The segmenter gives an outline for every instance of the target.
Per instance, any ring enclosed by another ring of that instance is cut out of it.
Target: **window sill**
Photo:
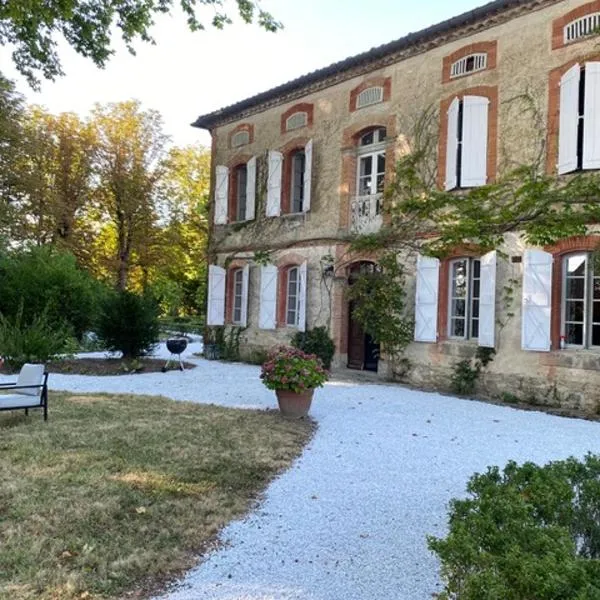
[[[478,340],[474,339],[445,338],[437,342],[440,349],[440,353],[446,355],[462,359],[468,359],[473,356],[478,347]]]
[[[554,367],[569,368],[594,371],[600,371],[600,348],[587,349],[581,348],[565,348],[567,349],[554,350],[547,353],[540,353],[540,364],[544,366]]]

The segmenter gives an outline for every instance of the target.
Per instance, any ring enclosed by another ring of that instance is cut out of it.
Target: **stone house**
[[[197,119],[193,126],[208,129],[212,135],[211,258],[207,324],[244,326],[243,352],[287,342],[296,331],[320,325],[328,326],[336,345],[335,365],[376,371],[383,377],[400,379],[427,388],[446,389],[456,361],[473,355],[478,345],[495,347],[496,355],[479,382],[481,394],[598,410],[600,399],[600,273],[595,273],[591,253],[598,247],[600,236],[566,239],[548,248],[527,248],[517,234],[507,234],[503,248],[484,255],[462,248],[443,260],[408,256],[409,297],[414,298],[415,340],[408,348],[402,369],[391,363],[353,319],[344,292],[354,273],[376,262],[376,257],[348,252],[348,233],[376,232],[383,224],[382,190],[405,146],[411,125],[427,106],[436,106],[437,185],[451,190],[492,183],[510,164],[529,163],[543,147],[547,171],[561,173],[600,168],[600,51],[595,31],[600,25],[600,0],[496,0],[465,14],[319,70]],[[527,92],[535,99],[540,117],[537,121],[511,101]],[[501,289],[516,280],[516,307],[503,303]]]

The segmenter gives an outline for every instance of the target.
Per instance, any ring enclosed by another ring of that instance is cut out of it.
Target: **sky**
[[[262,0],[261,5],[284,24],[284,29],[274,34],[266,32],[255,25],[236,23],[219,32],[211,28],[195,33],[189,32],[182,13],[158,17],[152,33],[157,45],[136,41],[136,56],[131,56],[116,37],[113,45],[117,51],[104,70],[98,69],[90,60],[77,55],[66,43],[60,45],[60,56],[66,75],[53,82],[43,81],[40,92],[34,92],[13,67],[9,47],[0,48],[0,72],[16,81],[18,89],[30,103],[41,104],[54,113],[72,111],[85,116],[95,103],[115,102],[134,98],[140,100],[144,108],[156,109],[163,115],[165,131],[176,146],[197,143],[210,144],[210,134],[189,125],[196,117],[244,99],[306,73],[388,42],[481,5],[486,0],[428,0],[420,4],[412,0]]]

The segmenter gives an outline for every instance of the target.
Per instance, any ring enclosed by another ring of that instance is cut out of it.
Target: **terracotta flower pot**
[[[275,390],[279,405],[280,410],[283,416],[291,418],[300,418],[306,416],[309,412],[314,392],[314,388],[301,393],[297,393],[289,390]]]

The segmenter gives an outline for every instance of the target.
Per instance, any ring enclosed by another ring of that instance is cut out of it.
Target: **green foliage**
[[[440,599],[480,600],[486,598],[517,600],[596,600],[600,595],[600,457],[589,455],[582,462],[573,458],[540,466],[528,462],[521,466],[511,461],[502,471],[497,467],[490,467],[485,474],[475,474],[466,486],[470,497],[465,500],[454,499],[450,504],[449,533],[445,539],[428,537],[429,547],[440,557],[445,588]]]
[[[413,334],[413,322],[404,316],[406,292],[403,267],[399,264],[395,253],[389,252],[379,257],[379,267],[375,269],[366,269],[358,274],[346,291],[347,297],[353,308],[352,316],[373,339],[377,343],[381,344],[388,355],[393,356],[399,355],[412,340]]]
[[[455,365],[450,384],[453,392],[457,394],[464,395],[471,394],[474,390],[476,382],[482,371],[493,359],[496,349],[479,346],[473,358],[460,361]]]
[[[23,317],[23,310],[22,306],[13,317],[8,317],[0,313],[0,354],[11,368],[20,368],[25,362],[44,363],[51,360],[60,354],[72,351],[76,347],[71,335],[71,329],[67,323],[50,319],[46,310],[39,313],[29,321],[25,321]]]
[[[291,341],[293,346],[307,353],[316,355],[321,361],[326,369],[330,369],[332,360],[335,353],[335,345],[333,340],[330,336],[327,328],[320,326],[304,332],[297,332],[293,337]]]
[[[155,300],[147,295],[142,296],[126,291],[112,293],[105,298],[98,324],[98,336],[106,348],[111,352],[121,351],[124,359],[135,359],[148,353],[152,350],[159,338],[158,306]]]
[[[204,346],[211,344],[216,346],[218,354],[218,358],[228,361],[240,361],[240,346],[241,338],[244,328],[232,326],[227,328],[222,326],[212,326],[204,328]]]
[[[138,39],[152,43],[151,30],[156,18],[162,14],[174,13],[179,7],[183,12],[190,30],[195,31],[204,29],[199,14],[207,5],[216,8],[211,23],[217,30],[232,22],[229,11],[223,10],[223,1],[207,0],[133,0],[124,1],[73,0],[66,2],[48,2],[44,0],[4,0],[0,5],[0,45],[13,44],[15,48],[13,59],[18,70],[35,86],[39,84],[36,73],[40,71],[45,78],[52,79],[63,74],[57,50],[57,41],[64,37],[74,50],[93,61],[99,67],[104,67],[114,51],[111,45],[111,38],[117,30],[130,52],[134,54],[133,42]],[[255,21],[267,31],[276,31],[283,26],[253,0],[231,0],[241,19],[247,23]]]
[[[0,256],[0,313],[9,318],[15,318],[21,312],[20,320],[25,327],[34,322],[36,316],[44,312],[49,323],[57,323],[59,329],[65,321],[72,329],[74,335],[79,339],[85,331],[93,327],[98,311],[98,300],[106,290],[89,275],[78,267],[74,257],[67,253],[58,253],[47,247],[43,247],[25,251],[10,252]]]
[[[288,390],[300,393],[323,386],[329,376],[318,357],[295,348],[280,346],[271,352],[267,360],[262,366],[260,377],[267,388],[274,390]]]
[[[162,331],[167,334],[177,334],[181,336],[186,336],[189,334],[202,334],[204,327],[204,319],[200,317],[162,317],[160,320],[160,326]]]

